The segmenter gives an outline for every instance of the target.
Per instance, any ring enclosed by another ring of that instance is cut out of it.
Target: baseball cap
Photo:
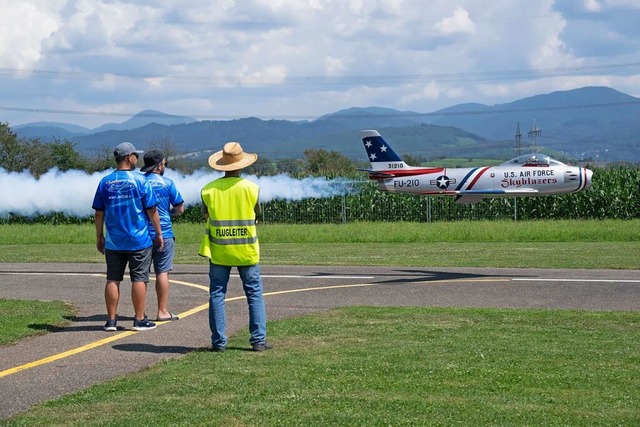
[[[122,142],[115,148],[114,153],[114,157],[121,157],[129,155],[134,153],[140,155],[144,153],[144,151],[140,150],[136,150],[136,148],[129,142]]]
[[[144,166],[141,169],[142,172],[149,172],[156,168],[164,159],[164,153],[159,150],[150,150],[145,153],[143,158],[144,162]]]

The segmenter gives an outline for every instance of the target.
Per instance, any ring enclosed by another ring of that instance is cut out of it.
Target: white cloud
[[[135,114],[145,108],[194,117],[256,117],[311,118],[353,106],[378,106],[427,112],[462,102],[499,103],[584,82],[610,82],[614,88],[637,96],[640,49],[640,7],[635,0],[542,0],[533,4],[525,0],[497,0],[492,2],[432,0],[426,8],[423,0],[248,0],[240,2],[231,0],[0,0],[0,92],[0,121],[15,124],[41,120],[70,122],[93,127],[113,119],[107,112]],[[36,110],[65,110],[57,115]]]
[[[442,89],[438,87],[438,84],[432,81],[427,84],[420,90],[410,94],[402,98],[401,104],[406,105],[410,105],[416,102],[423,101],[433,101],[438,99],[441,95]]]
[[[344,59],[333,57],[328,55],[325,59],[325,68],[327,75],[332,76],[339,75],[346,70],[346,65]]]
[[[27,70],[31,69],[43,56],[42,43],[58,26],[57,17],[43,6],[42,2],[32,3],[19,0],[1,0],[0,5],[0,67]]]
[[[592,12],[597,12],[601,10],[601,6],[598,0],[584,0],[585,9]]]
[[[145,78],[144,81],[148,83],[150,85],[156,87],[160,87],[162,84],[166,79],[165,77],[152,77],[148,78]]]
[[[435,26],[435,29],[438,34],[449,35],[459,33],[464,33],[473,34],[476,29],[475,23],[470,19],[469,12],[463,8],[458,6],[455,10],[452,16],[444,18],[437,22]]]
[[[264,70],[255,71],[243,70],[242,76],[240,76],[240,83],[247,85],[275,85],[283,82],[287,76],[287,68],[283,65],[274,65],[265,68]]]

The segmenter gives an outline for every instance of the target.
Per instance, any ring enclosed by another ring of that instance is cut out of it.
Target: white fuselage
[[[412,167],[400,162],[391,162],[380,172],[388,175],[369,175],[379,183],[378,188],[384,191],[433,195],[485,195],[486,197],[546,195],[561,194],[584,190],[590,186],[592,171],[585,168],[570,166],[546,157],[547,162],[535,163],[524,163],[515,159],[497,166],[489,166],[470,168],[430,168]]]
[[[533,153],[519,156],[497,166],[488,166],[469,168],[419,167],[409,165],[401,159],[376,130],[363,130],[362,141],[372,168],[365,171],[369,173],[369,178],[378,182],[379,189],[383,191],[428,195],[445,195],[456,196],[456,203],[475,203],[485,198],[566,194],[587,189],[591,185],[592,171],[583,167],[570,166],[541,153]]]

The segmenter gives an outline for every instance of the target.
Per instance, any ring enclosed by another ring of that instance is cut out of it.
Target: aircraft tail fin
[[[363,130],[361,133],[363,143],[373,171],[387,170],[392,169],[411,169],[411,166],[407,165],[402,159],[379,134],[376,130]]]

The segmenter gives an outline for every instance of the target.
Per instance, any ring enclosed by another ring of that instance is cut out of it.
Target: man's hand
[[[162,251],[164,247],[164,242],[163,238],[161,234],[156,234],[155,238],[154,239],[154,243],[158,249],[158,251]]]
[[[99,252],[103,254],[106,252],[104,252],[105,244],[105,240],[103,236],[99,236],[101,237],[97,237],[96,247]]]

